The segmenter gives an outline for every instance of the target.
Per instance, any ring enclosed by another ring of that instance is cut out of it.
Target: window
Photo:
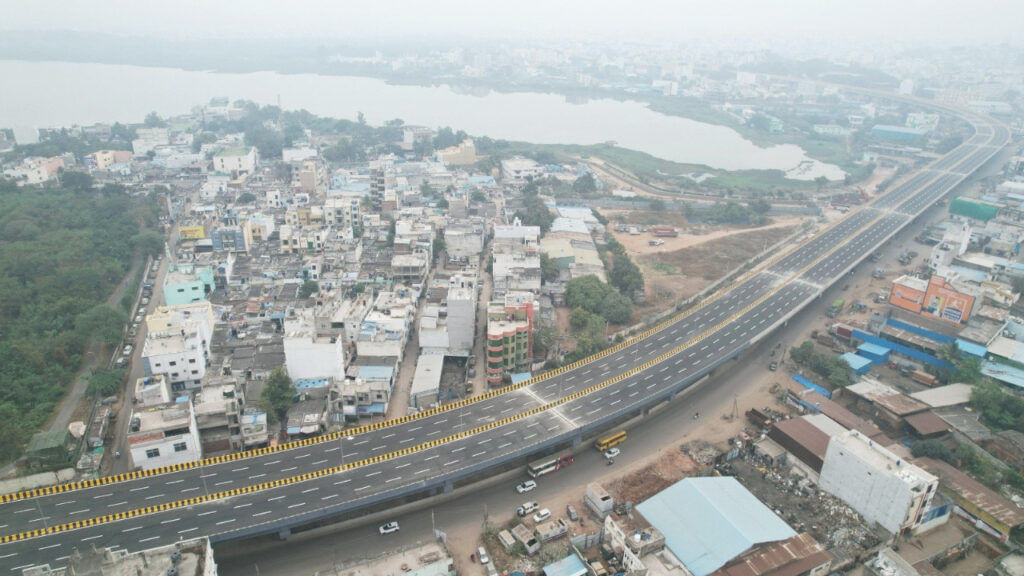
[[[191,364],[197,363],[196,362],[196,360],[194,359],[190,359],[187,361]]]
[[[175,443],[173,446],[175,452],[183,452],[187,450],[187,444],[184,442],[178,442],[180,443]]]
[[[192,369],[191,374],[195,375],[198,374],[198,370],[193,370]]]
[[[170,361],[169,364],[169,366],[176,366],[176,361]]]
[[[146,454],[147,458],[156,458],[160,456],[160,452],[158,448],[152,448],[154,449],[150,449],[146,450]]]

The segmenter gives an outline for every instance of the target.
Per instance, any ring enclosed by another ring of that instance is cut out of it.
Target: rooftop
[[[786,540],[797,535],[791,528],[732,477],[700,477],[684,479],[638,505],[637,510],[656,528],[665,535],[667,548],[682,561],[694,576],[708,576],[756,544]]]
[[[844,434],[833,437],[830,442],[830,450],[833,445],[852,454],[876,470],[891,473],[913,488],[936,482],[936,477],[878,444],[856,431],[850,431]]]
[[[911,397],[933,408],[959,405],[969,403],[973,388],[970,384],[957,383],[933,388],[910,394]]]
[[[1024,524],[1024,511],[1009,500],[945,462],[928,458],[919,458],[914,461],[923,468],[937,475],[941,481],[941,487],[960,496],[1005,525],[1012,527]]]
[[[886,409],[899,416],[909,415],[926,410],[928,406],[923,403],[908,396],[889,386],[872,379],[863,379],[863,380],[846,388],[847,391]]]

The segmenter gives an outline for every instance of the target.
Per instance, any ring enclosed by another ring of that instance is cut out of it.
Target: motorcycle
[[[614,464],[614,460],[612,459],[608,459],[607,461],[607,465],[610,466]]]

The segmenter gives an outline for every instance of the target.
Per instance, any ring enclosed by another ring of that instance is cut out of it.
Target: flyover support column
[[[282,528],[278,533],[278,535],[279,539],[283,541],[288,539],[290,537],[291,533],[291,532],[290,528]]]
[[[572,447],[575,448],[581,445],[582,443],[582,433],[578,433],[573,436],[572,441]]]
[[[443,488],[442,490],[444,494],[448,494],[452,492],[453,490],[453,484],[451,480],[446,480],[444,483]]]

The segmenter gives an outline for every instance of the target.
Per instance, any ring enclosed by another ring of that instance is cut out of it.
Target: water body
[[[431,87],[390,85],[380,79],[306,74],[288,75],[272,72],[237,74],[107,64],[11,61],[0,61],[0,74],[6,88],[0,91],[0,127],[14,128],[19,141],[33,141],[38,128],[102,122],[140,122],[150,110],[166,116],[184,113],[216,96],[250,100],[263,104],[279,104],[286,109],[304,109],[321,116],[353,119],[362,111],[369,123],[378,124],[397,117],[409,124],[452,127],[472,134],[544,144],[594,144],[609,141],[668,160],[727,170],[776,169],[799,174],[799,179],[812,179],[822,174],[832,179],[842,179],[841,168],[809,159],[800,147],[791,144],[761,148],[730,128],[657,113],[638,102],[600,99],[575,104],[559,94],[487,92],[483,95],[460,93],[447,86]]]

